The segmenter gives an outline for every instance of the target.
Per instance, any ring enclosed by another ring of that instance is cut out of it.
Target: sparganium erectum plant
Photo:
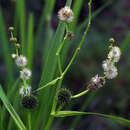
[[[22,119],[25,120],[27,115],[27,123],[23,123],[23,121],[19,118],[24,113],[20,113],[20,116],[16,112],[12,105],[10,103],[1,87],[0,88],[0,92],[1,96],[0,97],[11,116],[20,130],[36,130],[40,129],[45,130],[50,130],[53,122],[56,117],[78,116],[79,115],[95,115],[114,119],[115,120],[124,122],[130,124],[130,120],[123,118],[115,116],[105,114],[89,112],[74,111],[68,110],[64,110],[67,105],[69,105],[72,100],[80,97],[88,93],[95,91],[100,88],[105,87],[107,83],[107,80],[115,79],[118,75],[117,63],[119,62],[121,55],[121,51],[120,47],[116,46],[116,42],[114,38],[109,38],[109,46],[108,51],[109,49],[108,55],[107,53],[106,58],[102,63],[103,73],[99,74],[95,73],[95,76],[93,76],[84,88],[84,91],[74,95],[67,88],[63,88],[63,81],[66,77],[66,75],[69,70],[79,54],[80,50],[82,51],[82,47],[84,43],[90,28],[92,18],[91,14],[92,0],[89,0],[88,5],[88,23],[81,40],[74,51],[72,57],[67,65],[63,66],[62,60],[61,58],[67,43],[73,41],[76,36],[72,30],[71,26],[76,18],[74,13],[71,8],[71,0],[67,0],[67,4],[62,8],[58,12],[57,16],[60,22],[56,33],[57,37],[62,38],[58,40],[54,40],[55,45],[54,46],[55,50],[54,53],[51,52],[48,54],[46,62],[48,62],[49,56],[53,57],[55,53],[55,56],[57,66],[55,71],[57,76],[54,80],[49,80],[52,79],[51,75],[48,76],[44,71],[45,75],[48,79],[47,81],[41,81],[39,86],[32,88],[30,80],[33,74],[33,69],[27,65],[30,64],[30,61],[24,52],[23,49],[25,43],[23,42],[19,44],[17,39],[14,35],[15,27],[9,27],[8,31],[10,32],[10,42],[13,43],[15,50],[10,56],[13,60],[19,70],[19,76],[18,78],[20,83],[18,95],[20,98],[21,109],[24,110],[26,114],[24,114]],[[44,99],[40,100],[38,98],[43,96],[49,97],[51,98],[45,104]],[[55,64],[51,64],[52,69]],[[24,38],[24,35],[21,35],[21,38]],[[32,39],[28,39],[29,43]],[[46,91],[43,95],[42,91]],[[58,41],[60,44],[56,45]],[[53,88],[55,90],[51,93]],[[47,14],[50,11],[46,11]],[[47,17],[48,20],[51,17]],[[52,46],[50,50],[54,48]],[[45,64],[45,68],[46,66],[49,64]],[[26,21],[23,21],[23,25],[24,23]],[[30,22],[30,27],[32,24]],[[25,39],[22,41],[26,41]],[[31,51],[32,47],[29,51]],[[44,90],[48,89],[48,91]]]

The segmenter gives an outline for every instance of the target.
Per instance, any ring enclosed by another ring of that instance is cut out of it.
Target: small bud
[[[110,43],[114,43],[115,41],[115,39],[114,38],[110,38],[109,41]]]
[[[15,38],[10,38],[10,42],[15,43],[17,42],[17,38],[13,37]]]
[[[69,6],[65,6],[65,7],[59,10],[58,15],[59,20],[61,20],[61,21],[69,23],[72,22],[73,18],[74,18],[73,13],[73,12],[70,8]]]
[[[14,60],[17,56],[16,54],[15,54],[13,54],[11,55]]]
[[[73,40],[74,36],[73,32],[68,32],[68,38],[71,42]]]
[[[16,48],[20,48],[20,44],[18,43],[14,46],[16,46]]]
[[[65,88],[61,88],[58,93],[58,103],[61,104],[69,104],[69,103],[71,100],[71,96],[72,96],[70,91],[69,90]]]
[[[38,101],[36,97],[32,95],[28,96],[24,96],[22,99],[21,104],[22,104],[24,108],[28,109],[32,109],[36,108],[37,104],[38,106]]]
[[[9,27],[8,30],[10,31],[14,31],[14,27]]]

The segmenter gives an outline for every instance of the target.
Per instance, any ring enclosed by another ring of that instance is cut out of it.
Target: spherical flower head
[[[25,67],[27,64],[27,60],[25,56],[21,55],[19,56],[17,56],[15,60],[16,65],[20,67]]]
[[[109,53],[108,55],[108,59],[111,59],[112,62],[118,62],[120,58],[121,54],[120,48],[116,46],[112,47],[112,48]]]
[[[25,79],[28,80],[31,76],[31,71],[29,69],[25,68],[21,71],[20,72],[20,77],[21,79]]]
[[[65,7],[59,10],[58,15],[59,20],[61,20],[61,21],[69,23],[72,22],[72,21],[74,17],[73,12],[70,8],[69,6],[65,6]]]
[[[112,79],[116,77],[117,77],[118,74],[117,69],[114,65],[113,67],[111,67],[106,71],[104,73],[107,79]]]
[[[109,69],[110,68],[114,66],[113,62],[110,61],[112,60],[106,59],[108,60],[104,60],[102,64],[102,69],[103,67],[104,71],[108,71]]]
[[[36,108],[37,104],[38,106],[38,101],[36,97],[32,95],[28,96],[24,96],[22,99],[21,103],[23,106],[25,108],[30,110],[31,108],[31,110],[35,108]]]
[[[58,93],[58,103],[61,104],[69,104],[71,99],[71,95],[72,96],[70,91],[69,90],[65,88],[61,88]]]
[[[105,81],[104,77],[100,77],[97,75],[93,77],[92,78],[90,83],[87,87],[87,89],[91,90],[95,90],[104,86],[105,82]]]
[[[26,88],[23,86],[22,85],[19,91],[20,95],[22,96],[29,95],[27,96],[31,95],[31,86],[27,86]]]

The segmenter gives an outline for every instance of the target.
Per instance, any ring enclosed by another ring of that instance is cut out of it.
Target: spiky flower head
[[[21,79],[25,79],[28,80],[31,76],[31,71],[29,69],[25,68],[21,71],[20,72],[20,77]]]
[[[17,56],[15,60],[16,65],[20,67],[25,67],[27,64],[27,60],[25,56],[21,55],[19,56]]]
[[[87,87],[87,89],[93,90],[103,87],[105,83],[105,81],[104,77],[100,77],[97,75],[93,77],[92,78],[90,83]]]
[[[113,47],[112,47],[108,55],[108,59],[111,59],[112,62],[118,62],[120,58],[121,54],[120,48],[116,46],[115,46]]]
[[[72,22],[72,21],[74,17],[73,12],[70,8],[69,6],[65,6],[65,7],[59,10],[58,15],[59,20],[61,20],[61,21],[69,23]]]
[[[21,104],[22,104],[24,108],[28,109],[32,109],[36,108],[37,104],[38,106],[38,101],[36,97],[32,95],[28,96],[24,96],[22,99]]]
[[[27,85],[25,88],[25,86],[21,86],[20,90],[19,91],[19,92],[22,97],[27,95],[30,96],[31,94],[31,86]]]
[[[117,69],[115,66],[111,66],[113,67],[109,67],[107,71],[104,72],[106,78],[108,79],[112,79],[116,77],[117,77],[118,74]]]
[[[65,88],[61,88],[58,93],[58,103],[61,104],[69,104],[69,103],[71,100],[71,96],[72,96],[70,91],[69,90]]]

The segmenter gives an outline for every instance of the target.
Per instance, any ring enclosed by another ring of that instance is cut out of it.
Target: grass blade
[[[2,15],[2,11],[0,7],[0,32],[1,36],[0,34],[1,43],[3,51],[5,63],[7,68],[7,75],[8,85],[7,86],[13,83],[14,80],[13,75],[13,65],[12,67],[13,63],[10,55],[9,48],[9,44],[7,38],[8,40],[6,33],[6,31],[3,18]]]
[[[0,86],[0,97],[4,105],[10,114],[11,116],[14,120],[16,124],[20,130],[26,130],[26,128],[18,115],[10,103],[3,90],[1,84]]]
[[[33,49],[34,37],[33,31],[34,27],[34,19],[33,14],[30,14],[29,18],[28,27],[28,33],[27,46],[27,54],[28,64],[28,68],[32,69],[33,55],[33,51],[34,47]]]
[[[111,115],[103,114],[100,113],[86,112],[72,111],[58,111],[57,113],[53,114],[52,115],[56,117],[64,117],[71,116],[84,115],[94,115],[104,117],[113,119],[117,121],[120,121],[126,123],[130,126],[130,120],[124,118]]]

